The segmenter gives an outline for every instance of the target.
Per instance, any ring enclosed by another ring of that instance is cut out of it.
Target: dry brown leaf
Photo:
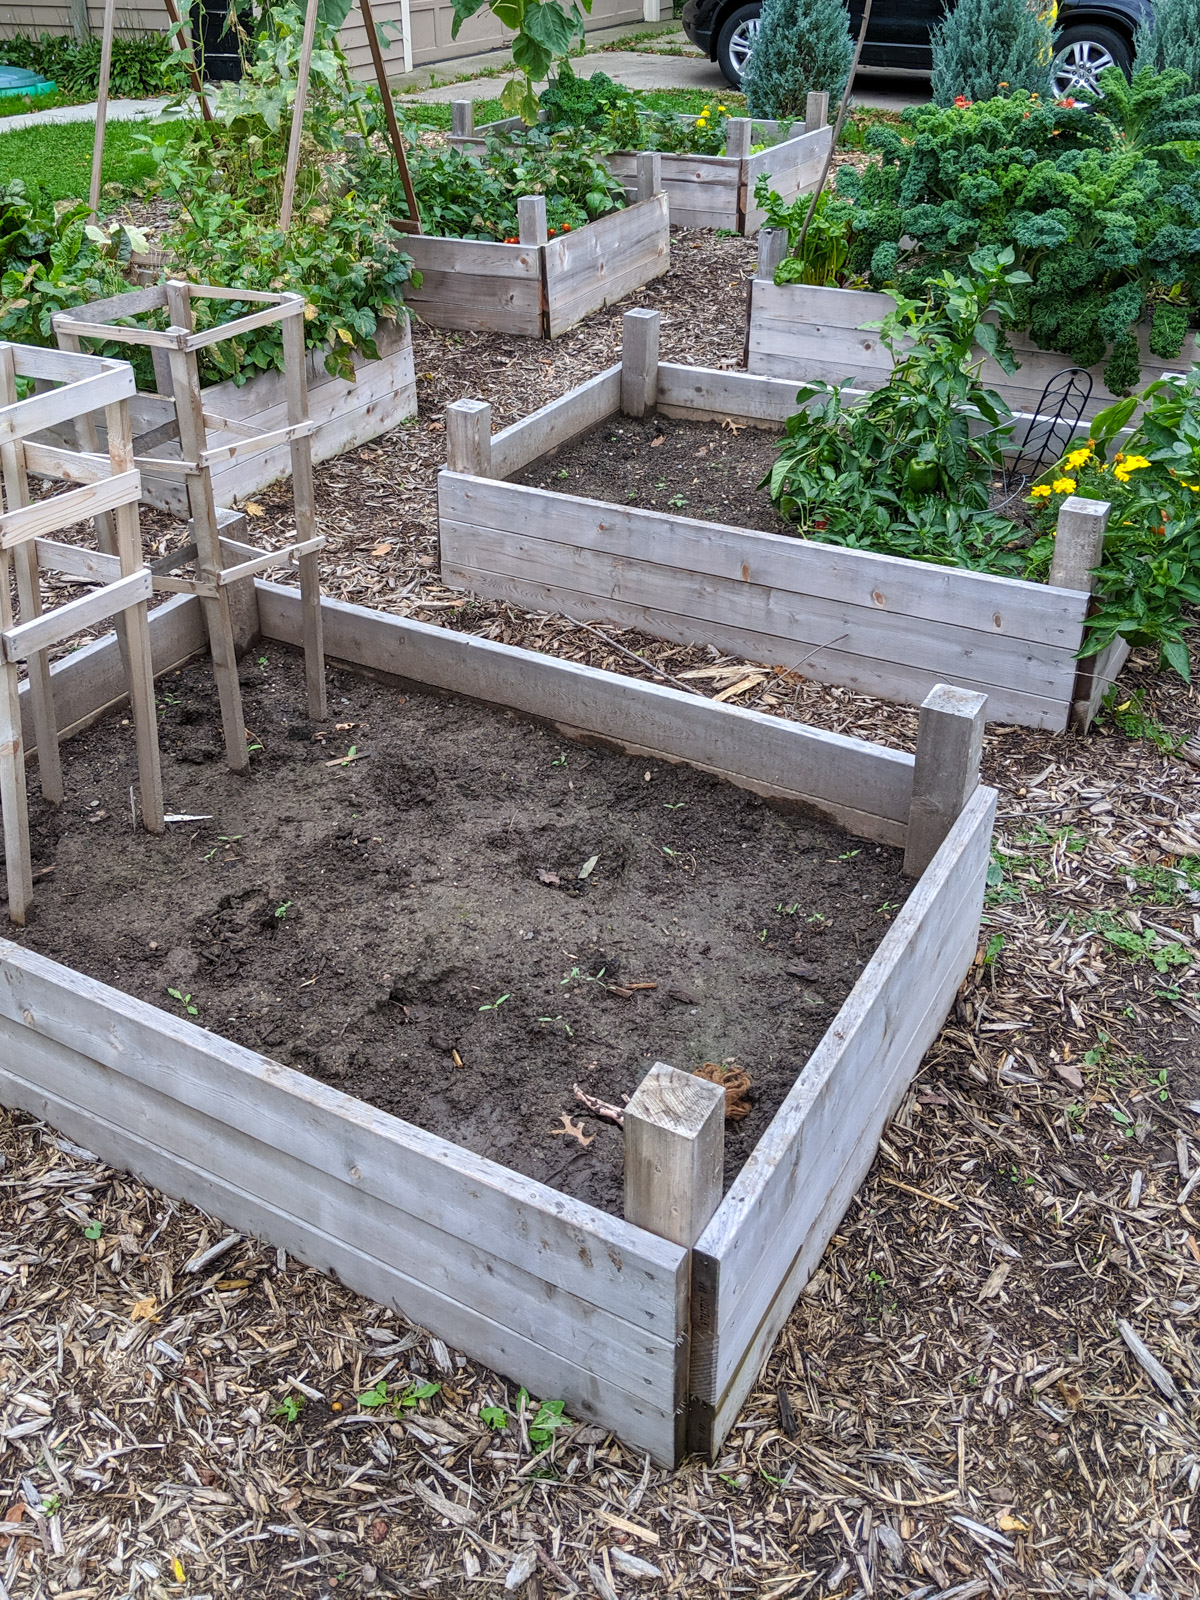
[[[129,1312],[129,1320],[135,1323],[141,1320],[156,1321],[157,1317],[158,1306],[155,1296],[148,1296],[135,1301]]]
[[[568,1136],[577,1140],[584,1148],[594,1142],[596,1135],[585,1135],[582,1124],[573,1120],[568,1113],[562,1112],[561,1117],[563,1127],[551,1129],[552,1136]]]

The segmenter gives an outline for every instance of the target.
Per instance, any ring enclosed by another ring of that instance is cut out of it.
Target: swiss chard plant
[[[1012,297],[1027,280],[1012,264],[1012,252],[978,251],[970,259],[968,276],[943,273],[923,300],[901,297],[894,312],[875,325],[895,364],[888,382],[868,397],[846,394],[848,385],[806,384],[797,395],[801,409],[789,418],[777,461],[764,483],[778,509],[803,535],[826,542],[980,570],[1017,574],[1023,565],[1019,527],[989,509],[989,494],[1012,423],[1004,400],[981,383],[979,374],[986,353],[1011,372],[1015,365],[1003,333],[985,314],[1011,315]]]
[[[873,286],[916,296],[945,271],[959,272],[979,247],[1008,248],[1029,282],[1012,298],[1009,326],[1029,331],[1036,342],[1087,367],[1106,360],[1105,381],[1119,395],[1136,387],[1140,369],[1138,326],[1146,322],[1153,353],[1172,360],[1190,345],[1189,330],[1200,318],[1200,97],[1181,94],[1186,85],[1181,74],[1138,71],[1130,85],[1115,67],[1101,77],[1105,97],[1091,108],[1023,93],[975,104],[910,108],[899,127],[876,127],[867,139],[881,153],[880,165],[839,172],[838,196],[853,202],[847,269],[866,276]]]

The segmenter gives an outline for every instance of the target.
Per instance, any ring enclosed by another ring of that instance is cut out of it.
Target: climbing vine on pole
[[[569,0],[565,5],[556,0],[454,0],[452,35],[456,39],[463,23],[486,5],[503,25],[515,33],[512,49],[514,65],[522,75],[506,84],[500,96],[502,106],[508,113],[520,116],[529,126],[537,121],[538,101],[534,84],[547,77],[554,62],[567,56],[577,38],[582,38],[586,16],[592,10],[592,0]]]

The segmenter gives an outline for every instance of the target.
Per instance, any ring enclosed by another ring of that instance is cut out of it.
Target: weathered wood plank
[[[876,331],[864,328],[865,323],[879,320],[895,306],[892,298],[885,294],[788,284],[780,285],[756,279],[752,286],[746,362],[751,372],[806,380],[851,381],[857,386],[873,389],[886,381],[892,360]],[[989,358],[981,369],[984,382],[999,392],[1015,412],[1034,412],[1048,379],[1071,364],[1070,357],[1041,350],[1026,335],[1010,336],[1020,366],[1012,377]],[[1142,348],[1142,384],[1187,365],[1188,352],[1169,362],[1151,355],[1146,328],[1137,330]],[[1087,419],[1116,399],[1103,383],[1103,363],[1090,369],[1094,388],[1084,414]]]
[[[613,622],[641,613],[669,619],[672,633],[692,629],[694,642],[734,651],[733,637],[759,636],[768,665],[796,668],[802,659],[806,675],[836,681],[832,674],[858,657],[883,691],[895,675],[897,692],[906,700],[914,684],[934,673],[934,681],[981,682],[1012,697],[1012,704],[1031,711],[1035,700],[1065,711],[1076,676],[1080,623],[1075,640],[1055,645],[1036,643],[881,608],[826,599],[803,589],[803,570],[783,587],[706,572],[683,561],[671,563],[671,550],[644,546],[657,560],[641,560],[573,544],[569,537],[539,536],[493,525],[467,524],[446,517],[440,524],[443,580],[469,588],[478,582],[501,591],[485,597],[510,599],[513,582],[527,587],[532,609],[567,611],[583,595]],[[988,718],[1003,722],[1007,713],[992,705]]]
[[[115,634],[110,633],[51,664],[51,679],[61,741],[90,724],[106,712],[128,701],[127,680]],[[153,670],[158,677],[208,648],[199,601],[186,597],[170,600],[148,612],[148,622]],[[34,750],[34,728],[26,683],[21,685],[20,696],[23,737],[27,754]]]
[[[910,805],[913,758],[903,753],[687,694],[680,691],[326,599],[326,648],[331,657],[489,703],[503,705],[589,736],[713,771],[755,791],[797,800],[830,814],[842,807],[904,827]],[[298,640],[299,598],[293,589],[262,582],[256,584],[263,635],[294,644]]]
[[[670,270],[669,206],[666,194],[658,194],[605,216],[569,234],[557,236],[543,247],[549,335],[553,339],[586,316]]]
[[[976,945],[996,800],[995,790],[980,788],[975,794],[892,926],[698,1243],[693,1260],[693,1348],[691,1393],[695,1398],[696,1448],[717,1449],[777,1332],[850,1198],[872,1163],[880,1134],[942,1022]]]
[[[1084,658],[1079,664],[1080,670],[1076,685],[1072,721],[1080,731],[1086,732],[1091,721],[1099,711],[1105,694],[1119,674],[1130,653],[1130,647],[1124,639],[1118,637],[1096,656]]]
[[[641,1339],[659,1360],[653,1381],[632,1389],[603,1370],[641,1353],[637,1331],[561,1294],[528,1273],[502,1270],[492,1292],[485,1281],[498,1263],[468,1246],[477,1263],[473,1282],[459,1283],[445,1269],[464,1249],[462,1239],[434,1230],[410,1238],[407,1256],[397,1249],[402,1212],[365,1204],[353,1193],[335,1204],[333,1182],[317,1167],[273,1164],[270,1149],[240,1135],[234,1122],[192,1118],[177,1101],[151,1093],[142,1104],[135,1083],[102,1070],[88,1057],[6,1017],[0,1019],[0,1098],[54,1124],[111,1163],[130,1170],[167,1193],[202,1206],[230,1225],[283,1248],[373,1299],[396,1307],[459,1348],[539,1392],[566,1398],[573,1412],[613,1428],[664,1465],[675,1464],[677,1443],[673,1341]],[[554,1325],[575,1320],[575,1337],[556,1336]],[[540,1264],[545,1255],[531,1239],[527,1252]]]
[[[635,628],[667,641],[688,645],[706,641],[731,654],[779,671],[797,670],[814,681],[835,683],[874,696],[917,706],[939,679],[939,674],[923,667],[880,661],[868,656],[843,653],[837,629],[819,636],[807,647],[795,638],[781,638],[738,627],[725,620],[711,630],[688,615],[600,597],[469,567],[443,564],[443,581],[477,595],[535,611],[557,613],[577,622],[595,622]],[[977,683],[960,675],[960,687],[988,696],[996,721],[1051,730],[1064,729],[1069,715],[1067,702]],[[887,843],[904,844],[902,831],[891,829],[870,836]],[[841,820],[848,829],[868,835],[869,830],[847,813]]]
[[[218,1036],[29,951],[0,943],[0,1014],[126,1078],[219,1123],[251,1128],[256,1140],[346,1186],[363,1199],[394,1207],[428,1227],[469,1236],[472,1248],[520,1268],[531,1266],[553,1287],[602,1307],[658,1337],[671,1338],[682,1255],[679,1248],[584,1204]]]
[[[494,435],[491,442],[491,477],[507,478],[543,455],[585,432],[618,410],[620,400],[621,366],[612,367]]]
[[[4,659],[9,662],[23,660],[63,641],[126,608],[149,599],[152,592],[152,576],[148,567],[144,567],[6,630],[0,636]]]
[[[441,517],[482,529],[537,530],[538,537],[635,561],[669,546],[673,553],[665,565],[747,584],[762,584],[790,595],[819,596],[871,610],[977,629],[981,634],[1077,650],[1087,599],[1082,593],[810,541],[515,485],[443,473],[438,481]]]

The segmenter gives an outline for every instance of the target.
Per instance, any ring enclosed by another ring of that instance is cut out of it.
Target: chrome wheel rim
[[[744,73],[760,28],[760,18],[752,18],[740,24],[730,37],[729,46],[730,61],[740,78]]]
[[[1097,95],[1097,79],[1103,70],[1116,64],[1111,53],[1096,41],[1080,40],[1069,45],[1054,58],[1052,84],[1056,96],[1060,98],[1078,95]]]

